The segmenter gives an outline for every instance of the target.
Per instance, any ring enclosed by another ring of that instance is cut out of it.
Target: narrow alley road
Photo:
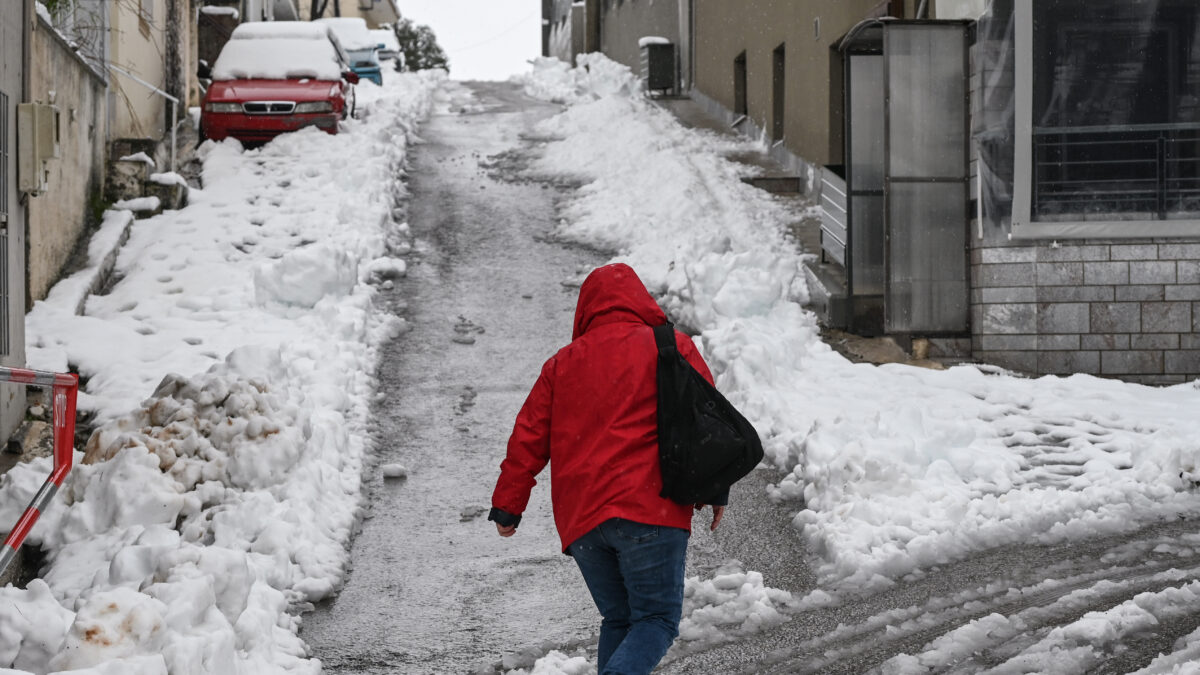
[[[412,329],[384,348],[375,433],[380,464],[401,463],[410,471],[406,480],[384,480],[378,471],[366,478],[368,509],[361,532],[354,541],[348,585],[334,601],[304,618],[303,636],[330,673],[426,673],[469,672],[526,649],[540,657],[545,642],[557,646],[594,639],[594,610],[573,562],[560,554],[545,482],[535,490],[529,511],[515,539],[501,539],[485,516],[512,422],[544,360],[569,339],[577,289],[565,283],[604,261],[600,254],[545,241],[553,222],[556,191],[537,183],[512,182],[492,157],[524,143],[517,136],[534,121],[554,113],[558,107],[529,101],[513,85],[492,83],[475,86],[476,97],[464,113],[459,100],[434,115],[419,133],[426,143],[413,147],[410,170],[412,251],[407,278],[396,283],[386,309],[406,318]]]

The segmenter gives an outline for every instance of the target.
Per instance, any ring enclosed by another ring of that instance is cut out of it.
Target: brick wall
[[[1042,374],[1088,373],[1150,384],[1173,384],[1200,377],[1200,243],[1182,243],[1165,240],[1086,241],[989,246],[977,243],[971,254],[972,352],[977,359],[1027,373]]]

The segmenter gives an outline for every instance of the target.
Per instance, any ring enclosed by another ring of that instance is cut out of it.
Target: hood
[[[592,327],[618,321],[637,321],[651,326],[660,325],[666,321],[666,317],[633,269],[626,264],[618,263],[596,268],[581,285],[575,316],[572,340],[577,339]]]
[[[208,101],[234,101],[238,102],[258,100],[276,100],[307,101],[326,100],[330,98],[331,86],[335,82],[313,79],[241,79],[235,80],[213,81],[206,97]]]

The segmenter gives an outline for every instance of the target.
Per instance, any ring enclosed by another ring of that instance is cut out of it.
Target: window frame
[[[1014,31],[1013,35],[1015,56],[1014,89],[1014,169],[1011,238],[1016,239],[1135,239],[1181,237],[1200,238],[1200,214],[1196,218],[1159,220],[1106,220],[1034,221],[1032,215],[1032,196],[1035,177],[1033,169],[1033,87],[1034,65],[1033,42],[1033,0],[1014,0]]]

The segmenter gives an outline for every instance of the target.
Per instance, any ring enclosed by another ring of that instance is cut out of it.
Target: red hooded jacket
[[[652,328],[667,319],[634,271],[625,264],[612,264],[593,270],[581,287],[575,316],[572,342],[557,352],[546,363],[518,415],[492,499],[493,508],[515,515],[523,514],[538,473],[550,462],[553,510],[563,549],[604,521],[617,517],[645,524],[690,529],[693,508],[659,496],[661,488],[657,433],[657,350]],[[711,374],[689,337],[675,332],[679,352],[711,383]]]

